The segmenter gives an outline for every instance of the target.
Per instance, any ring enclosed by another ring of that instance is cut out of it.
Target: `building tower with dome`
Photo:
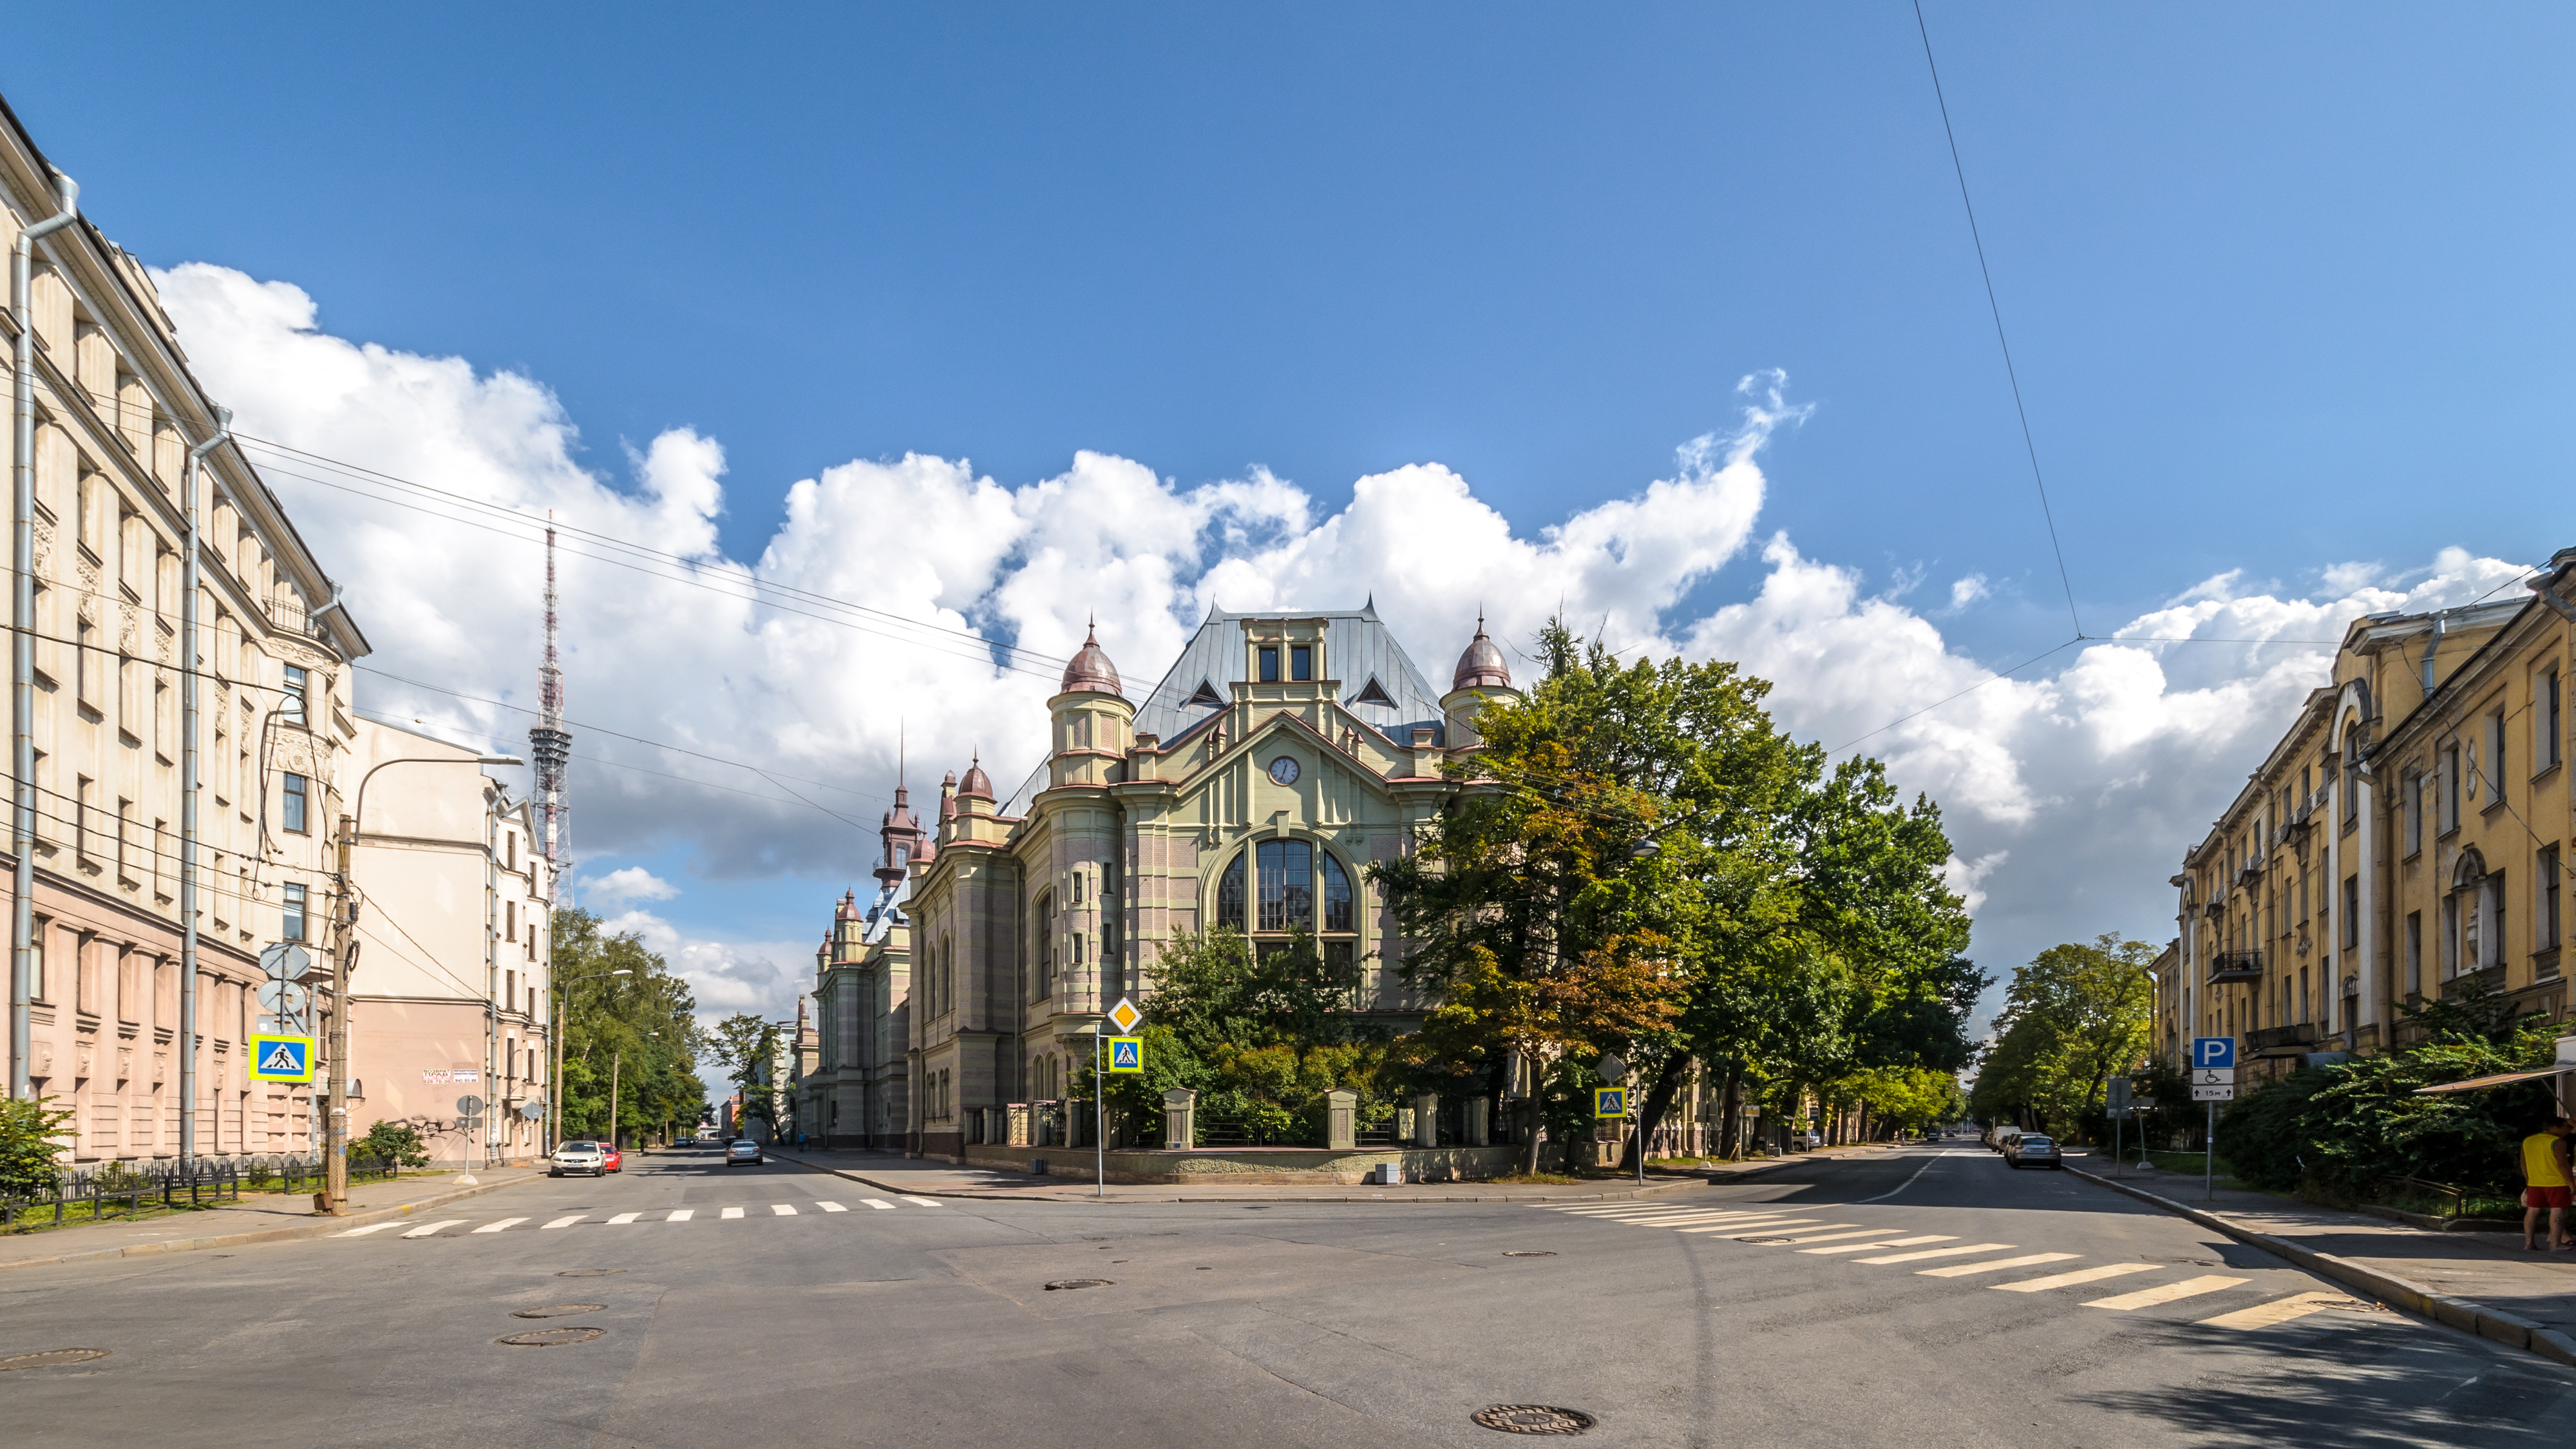
[[[1438,695],[1369,604],[1353,612],[1212,612],[1153,688],[1131,693],[1092,630],[1049,701],[1046,760],[1021,791],[1000,800],[979,758],[943,785],[934,830],[923,834],[901,802],[887,817],[880,893],[845,948],[836,936],[818,955],[818,980],[847,971],[848,992],[817,990],[826,1064],[846,1058],[864,1085],[833,1077],[840,1118],[826,1133],[853,1146],[852,1113],[873,1146],[894,1146],[880,1122],[898,1121],[905,1150],[948,1159],[985,1144],[1085,1145],[1091,1128],[1081,1113],[1063,1111],[1101,1015],[1121,998],[1145,995],[1161,944],[1176,934],[1230,927],[1273,949],[1301,927],[1361,976],[1357,1010],[1396,1025],[1412,1023],[1423,1009],[1394,972],[1393,921],[1364,876],[1368,863],[1393,859],[1464,785],[1442,767],[1478,745],[1473,716],[1489,701],[1517,698],[1502,651],[1479,626]],[[899,1065],[872,1043],[901,1040]]]

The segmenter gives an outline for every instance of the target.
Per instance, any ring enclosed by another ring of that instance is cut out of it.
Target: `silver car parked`
[[[2058,1148],[2051,1138],[2037,1134],[2024,1133],[2017,1136],[2005,1149],[2005,1159],[2015,1170],[2027,1166],[2043,1166],[2062,1170],[2063,1164]]]
[[[728,1167],[739,1164],[761,1165],[765,1160],[760,1142],[748,1139],[741,1139],[729,1143],[726,1148],[725,1160]]]

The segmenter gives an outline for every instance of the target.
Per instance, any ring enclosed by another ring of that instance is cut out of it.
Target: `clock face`
[[[1273,760],[1268,767],[1268,775],[1276,782],[1282,785],[1289,785],[1295,783],[1299,777],[1300,768],[1295,758],[1284,755]]]

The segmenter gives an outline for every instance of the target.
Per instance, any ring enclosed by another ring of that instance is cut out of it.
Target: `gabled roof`
[[[1246,619],[1325,619],[1329,676],[1341,682],[1340,706],[1393,741],[1407,743],[1413,726],[1443,727],[1439,696],[1368,603],[1358,610],[1270,610],[1232,613],[1215,607],[1159,683],[1138,702],[1134,730],[1158,736],[1166,745],[1209,717],[1210,709],[1232,702],[1230,686],[1248,680],[1248,662],[1240,625]],[[1195,704],[1205,683],[1216,702]]]

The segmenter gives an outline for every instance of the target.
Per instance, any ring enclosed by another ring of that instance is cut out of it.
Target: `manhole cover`
[[[39,1368],[77,1363],[108,1357],[111,1351],[91,1348],[71,1348],[0,1358],[0,1371]]]
[[[586,1342],[604,1335],[605,1330],[597,1327],[565,1327],[525,1332],[504,1336],[495,1340],[497,1344],[508,1346],[558,1346]]]
[[[593,1303],[550,1305],[516,1311],[510,1316],[526,1319],[540,1319],[567,1316],[603,1310],[606,1305]]]
[[[1773,1245],[1792,1242],[1794,1238],[1787,1236],[1760,1236],[1758,1237],[1740,1237],[1737,1241],[1751,1244],[1764,1245]]]
[[[1114,1285],[1112,1280],[1092,1278],[1075,1278],[1050,1281],[1044,1285],[1047,1291],[1077,1290]]]
[[[588,1269],[566,1270],[559,1272],[555,1276],[581,1277],[604,1276],[623,1273],[628,1270],[619,1269],[589,1268]]]
[[[1505,1250],[1503,1256],[1526,1257],[1556,1256],[1556,1253],[1550,1250]]]
[[[1542,1435],[1569,1435],[1583,1432],[1596,1424],[1593,1416],[1567,1408],[1537,1405],[1496,1405],[1477,1411],[1471,1417],[1478,1425],[1503,1432]]]

